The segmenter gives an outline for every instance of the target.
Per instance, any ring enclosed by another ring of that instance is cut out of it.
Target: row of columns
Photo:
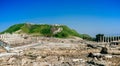
[[[100,36],[100,41],[105,42],[109,42],[107,43],[114,41],[119,41],[120,40],[120,36],[111,36],[113,37],[109,36],[105,37],[106,36],[102,36],[101,38]]]

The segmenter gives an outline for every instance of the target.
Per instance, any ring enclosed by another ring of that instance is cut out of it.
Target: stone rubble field
[[[15,53],[17,54],[9,55],[5,55],[0,57],[0,66],[120,66],[120,49],[118,48],[110,48],[112,47],[105,45],[107,44],[99,43],[99,44],[95,42],[87,41],[83,40],[79,38],[64,39],[56,38],[48,38],[43,37],[39,38],[34,38],[34,42],[39,44],[34,45],[32,42],[33,45],[29,46],[26,45],[30,45],[28,44],[23,44],[22,46],[22,43],[17,46],[17,43],[12,46],[14,46],[10,53]],[[1,54],[6,53],[3,49],[0,49],[1,53]],[[19,47],[18,49],[14,49],[17,47]],[[24,46],[26,46],[27,47],[21,48]]]

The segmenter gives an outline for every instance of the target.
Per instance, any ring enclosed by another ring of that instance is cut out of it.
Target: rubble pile
[[[119,52],[120,52],[118,48],[113,48],[109,46],[106,46],[106,45],[94,42],[87,41],[76,38],[65,39],[53,38],[38,37],[34,37],[33,36],[32,41],[34,40],[36,42],[41,42],[41,45],[37,45],[30,47],[29,47],[25,49],[15,50],[17,51],[15,52],[11,51],[11,53],[19,53],[15,55],[5,56],[0,57],[0,66],[119,66],[120,64],[120,57]],[[25,45],[26,47],[26,44],[22,44]],[[18,45],[17,45],[18,47],[20,46]],[[17,52],[18,51],[20,51],[20,52]],[[22,50],[21,52],[20,50]]]

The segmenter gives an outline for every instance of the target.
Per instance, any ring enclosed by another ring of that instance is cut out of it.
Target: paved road
[[[42,43],[33,43],[35,44],[31,44],[22,46],[11,48],[10,49],[11,52],[10,53],[4,52],[5,53],[0,53],[0,57],[8,56],[13,55],[19,55],[19,52],[25,49],[32,47],[40,46]]]
[[[31,44],[22,46],[11,48],[9,49],[12,50],[24,49],[37,46],[41,45],[43,43],[33,43],[35,44]]]

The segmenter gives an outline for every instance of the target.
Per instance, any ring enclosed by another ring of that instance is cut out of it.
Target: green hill
[[[71,29],[65,25],[56,25],[42,24],[30,24],[24,23],[22,24],[16,24],[10,27],[6,30],[0,33],[3,33],[1,34],[6,33],[20,33],[18,34],[23,33],[24,33],[32,35],[36,35],[50,37],[65,38],[73,36],[79,37],[83,38],[84,36],[85,40],[87,36],[87,38],[91,36],[85,35],[79,34],[79,33],[72,29]]]

